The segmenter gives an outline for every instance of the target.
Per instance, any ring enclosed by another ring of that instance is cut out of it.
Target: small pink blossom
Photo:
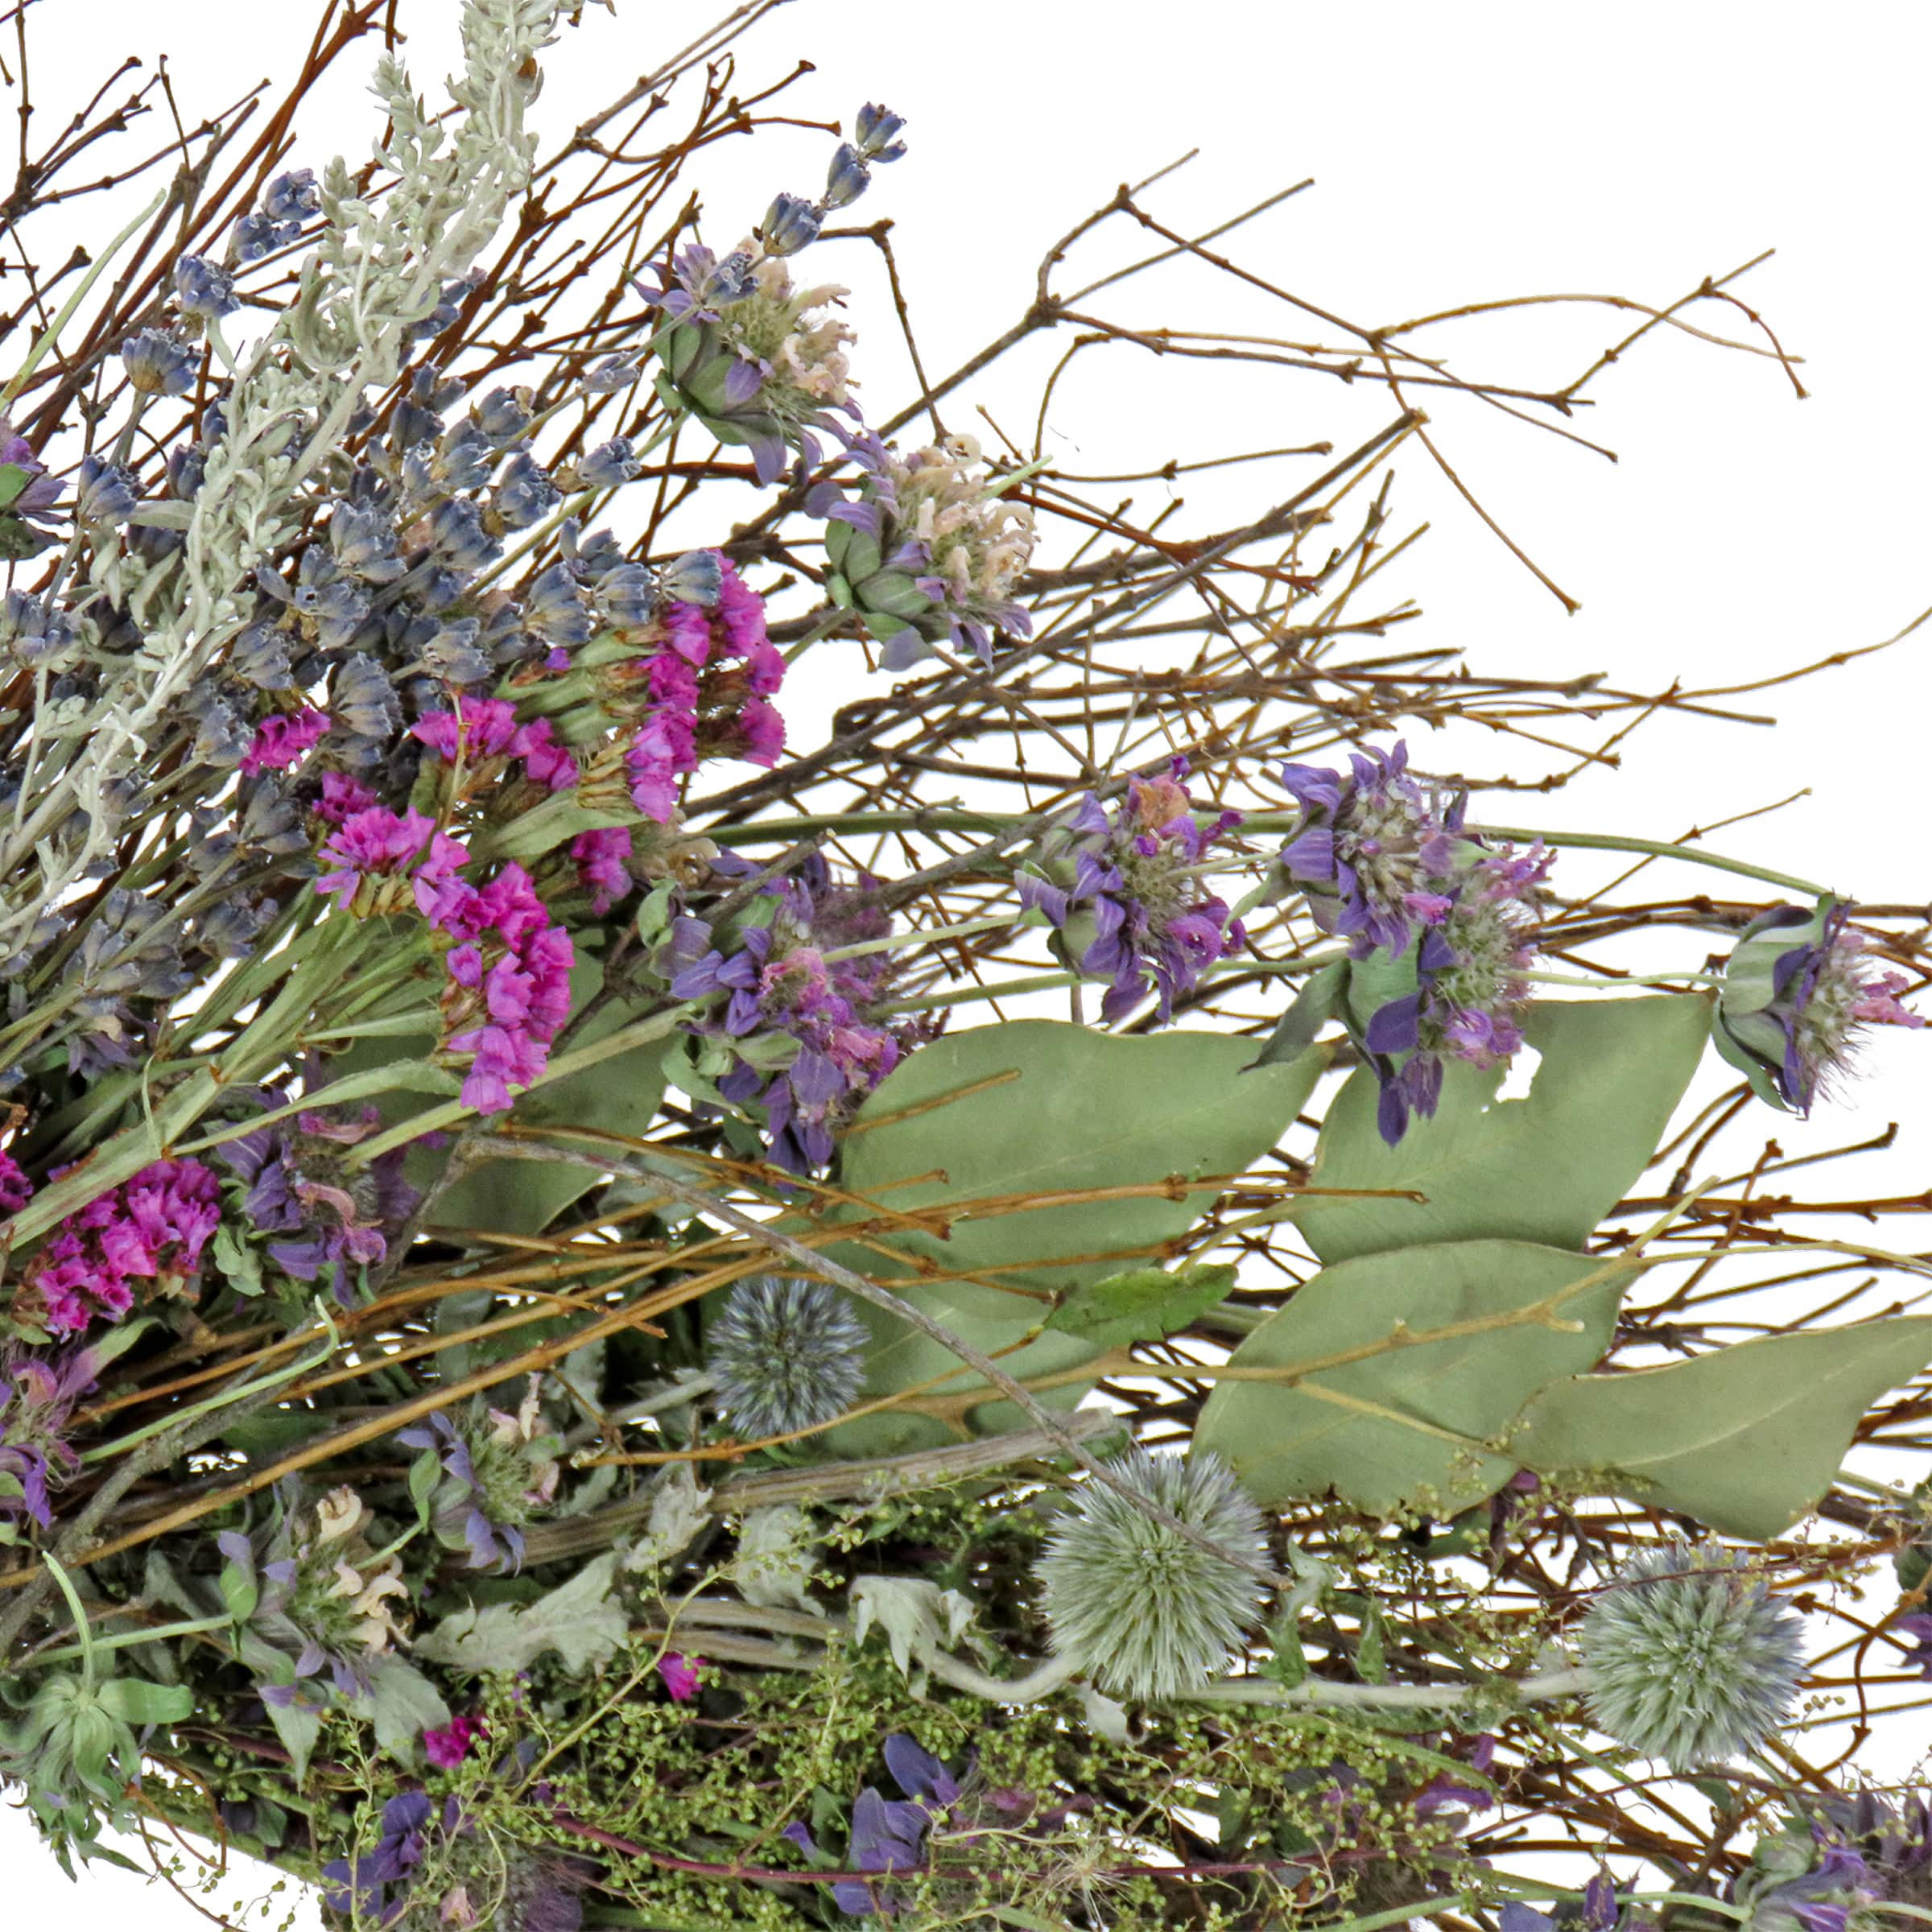
[[[628,828],[617,828],[584,832],[572,840],[569,853],[576,864],[580,882],[592,894],[592,910],[594,916],[601,916],[630,890],[631,881],[626,863],[632,852],[632,837]]]
[[[350,815],[367,810],[377,803],[377,795],[372,789],[350,774],[331,770],[322,774],[320,799],[312,809],[325,822],[340,827]]]
[[[460,747],[464,761],[473,765],[509,750],[517,732],[514,707],[505,700],[460,698],[458,712],[427,712],[412,726],[409,733],[448,761],[456,759]]]
[[[573,754],[555,741],[554,729],[549,719],[540,718],[520,729],[511,742],[510,750],[523,760],[526,774],[530,781],[554,791],[568,790],[577,782],[580,772]]]
[[[444,1769],[453,1769],[464,1760],[477,1741],[489,1736],[488,1721],[480,1717],[457,1716],[445,1728],[423,1730],[423,1742],[427,1760],[433,1767]]]
[[[193,1159],[164,1159],[151,1164],[124,1183],[98,1196],[60,1224],[28,1267],[25,1285],[38,1298],[47,1328],[56,1333],[76,1333],[100,1317],[118,1321],[133,1307],[134,1282],[147,1280],[167,1286],[186,1282],[198,1273],[204,1250],[221,1224],[219,1186],[213,1171]]]
[[[657,1668],[672,1701],[681,1703],[693,1700],[701,1682],[700,1672],[704,1659],[668,1651],[657,1661]]]
[[[739,715],[737,724],[740,742],[739,756],[750,762],[770,768],[775,764],[786,741],[784,719],[774,707],[760,697],[749,698]]]
[[[327,714],[312,707],[305,707],[295,715],[273,714],[258,725],[252,743],[240,766],[243,776],[253,777],[266,768],[285,769],[299,762],[328,732],[332,723]]]

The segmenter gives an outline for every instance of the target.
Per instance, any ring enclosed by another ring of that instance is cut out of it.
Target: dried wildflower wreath
[[[1932,1817],[1860,1771],[1932,1663],[1926,1512],[1843,1462],[1855,1441],[1919,1446],[1932,1317],[1898,1311],[1928,1266],[1891,1228],[1925,1202],[1804,1195],[1818,1165],[1757,1144],[1759,1104],[1803,1113],[1925,976],[1923,908],[1866,902],[1682,844],[1497,822],[1481,800],[1562,783],[1424,770],[1426,734],[1467,721],[1580,765],[1660,710],[1736,721],[1719,693],[1494,675],[1391,637],[1389,458],[1412,444],[1449,469],[1418,396],[1554,422],[1604,364],[1548,394],[1467,382],[1404,331],[1357,330],[1234,263],[1127,188],[1049,249],[1022,317],[948,377],[924,375],[884,221],[836,223],[906,151],[899,116],[869,105],[833,137],[824,192],[702,230],[691,184],[712,146],[756,132],[787,85],[740,93],[729,43],[770,6],[743,6],[545,155],[527,118],[564,0],[464,0],[464,68],[440,115],[413,94],[382,0],[331,0],[303,72],[251,135],[248,104],[180,138],[167,189],[93,254],[27,277],[0,471],[6,687],[0,721],[5,1351],[0,1369],[0,1767],[70,1869],[114,1828],[169,1827],[217,1862],[231,1844],[324,1887],[329,1913],[357,1926],[1157,1927],[1846,1927],[1932,1917]],[[1183,536],[1135,507],[1154,464],[1106,508],[1042,444],[988,452],[944,420],[985,368],[1031,338],[1071,331],[1064,357],[1108,343],[1337,375],[1386,394],[1386,420],[1354,448],[1257,452],[1307,473],[1245,522]],[[1178,261],[1320,317],[1313,345],[1129,328],[1088,305],[1141,267]],[[861,415],[841,287],[799,273],[844,244],[885,276],[922,392],[882,421]],[[375,36],[385,130],[372,163],[287,168],[305,93]],[[24,167],[8,216],[31,238],[74,158],[153,110],[151,85]],[[1140,262],[1066,290],[1097,232],[1146,233]],[[849,693],[815,745],[787,740],[802,678]],[[1860,1728],[1827,1762],[1805,1755],[1835,1691],[1856,1695]],[[1728,292],[1728,277],[1643,318],[1620,349]]]

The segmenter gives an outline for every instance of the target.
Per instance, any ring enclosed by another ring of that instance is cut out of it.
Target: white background
[[[1462,407],[1439,411],[1439,435],[1491,511],[1583,607],[1570,619],[1432,474],[1419,450],[1400,463],[1397,510],[1435,526],[1402,582],[1427,608],[1407,640],[1467,648],[1480,663],[1603,670],[1624,684],[1738,681],[1891,635],[1932,601],[1922,535],[1928,404],[1922,371],[1932,280],[1923,244],[1932,156],[1924,104],[1932,14],[1906,0],[1821,8],[1788,0],[1627,0],[1620,7],[1406,0],[1319,9],[1284,0],[1198,0],[1158,10],[1109,0],[803,0],[760,24],[743,50],[745,85],[811,57],[796,110],[835,118],[873,97],[907,115],[913,155],[878,178],[858,217],[889,214],[931,369],[945,369],[1024,310],[1041,250],[1114,189],[1198,146],[1201,158],[1150,197],[1175,227],[1202,227],[1304,175],[1318,184],[1245,233],[1241,258],[1315,302],[1371,325],[1495,295],[1618,291],[1661,306],[1773,245],[1777,254],[1738,288],[1803,361],[1804,403],[1773,365],[1655,336],[1597,385],[1587,433],[1619,451],[1618,465]],[[1641,734],[1618,775],[1591,782],[1548,807],[1548,823],[1665,837],[1809,785],[1808,799],[1718,840],[1724,850],[1877,899],[1932,898],[1923,828],[1927,642],[1918,641],[1773,699],[1775,733],[1662,724]],[[1347,401],[1317,378],[1241,382],[1114,350],[1049,421],[1048,444],[1071,468],[1114,469],[1120,450],[1160,460],[1332,435]],[[248,0],[54,0],[35,10],[36,62],[50,101],[98,77],[113,54],[170,55],[190,119],[291,60],[309,33],[309,9]],[[18,1818],[0,1813],[6,1922],[39,1924],[56,1905],[74,1932],[137,1923],[167,1932],[207,1922],[167,1892],[104,1868],[72,1893]],[[620,2],[556,47],[539,118],[555,134],[691,34],[701,10]],[[1565,381],[1629,326],[1604,312],[1537,309],[1521,322],[1443,332],[1466,373],[1537,384]],[[710,172],[712,238],[728,242],[758,218],[773,186],[813,189],[830,144],[801,133],[725,158]],[[1926,1046],[1903,1035],[1875,1041],[1855,1100],[1861,1131],[1900,1119],[1909,1143],[1885,1184],[1925,1185]],[[454,47],[455,0],[418,0],[415,74],[431,98]],[[345,87],[294,162],[365,152],[357,98]],[[859,370],[874,401],[896,398],[886,322],[861,292]],[[1257,309],[1210,308],[1198,279],[1166,317],[1205,328],[1269,327]],[[1707,304],[1690,319],[1732,333],[1743,319]]]

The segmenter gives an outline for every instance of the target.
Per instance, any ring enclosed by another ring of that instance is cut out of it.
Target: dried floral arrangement
[[[8,277],[0,744],[0,1773],[71,1871],[138,1827],[172,1883],[193,1887],[234,1847],[323,1887],[330,1920],[357,1926],[922,1927],[1849,1928],[1932,1918],[1932,1811],[1885,1777],[1932,1658],[1931,1535],[1918,1498],[1845,1467],[1855,1443],[1922,1447],[1932,1331],[1902,1216],[1766,1133],[1831,1094],[1867,1028],[1918,1026],[1926,914],[1677,844],[1535,824],[1567,776],[1659,712],[1759,724],[1720,691],[1490,675],[1405,634],[1388,464],[1405,448],[1455,473],[1428,407],[1456,400],[1568,428],[1608,357],[1547,393],[1463,378],[1414,324],[1361,330],[1236,260],[1159,217],[1158,180],[1122,190],[1048,250],[1021,318],[952,374],[928,377],[891,251],[906,135],[882,105],[828,130],[825,186],[735,217],[697,198],[708,151],[787,116],[788,80],[749,89],[732,52],[756,0],[545,150],[530,114],[544,67],[603,22],[558,0],[463,0],[464,68],[435,113],[414,93],[384,0],[332,0],[290,89],[164,138],[107,184],[156,198],[89,254]],[[1212,452],[1197,468],[1290,456],[1304,480],[1237,525],[1179,534],[1174,463],[1083,480],[1046,443],[985,448],[961,432],[976,377],[1034,341],[1112,346],[1335,377],[1386,395],[1386,421],[1355,448]],[[1307,335],[1267,341],[1111,320],[1096,300],[1150,264],[1277,297]],[[25,262],[80,157],[155,123],[162,80],[93,106],[21,170],[6,213]],[[381,49],[374,159],[308,166],[299,105],[330,65]],[[860,261],[889,288],[921,393],[876,409],[832,264]],[[1724,281],[1629,318],[1618,352],[1711,304],[1795,384],[1790,359]],[[1461,724],[1556,763],[1536,778],[1446,769]],[[1125,230],[1146,254],[1080,287],[1083,248]],[[815,743],[786,713],[811,683],[842,697]]]

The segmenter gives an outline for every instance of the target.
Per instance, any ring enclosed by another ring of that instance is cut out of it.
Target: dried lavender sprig
[[[390,119],[390,138],[378,156],[398,177],[379,207],[354,196],[349,170],[339,159],[325,173],[323,230],[296,299],[237,371],[226,408],[227,432],[214,446],[184,530],[179,564],[161,584],[143,561],[101,545],[91,576],[93,588],[143,616],[160,605],[144,643],[99,696],[74,754],[0,849],[0,871],[13,874],[50,831],[77,807],[86,815],[85,830],[31,893],[0,914],[0,939],[31,928],[112,845],[121,818],[111,791],[134,767],[171,706],[247,621],[249,573],[299,529],[298,494],[340,440],[366,386],[393,380],[410,343],[410,331],[485,245],[529,177],[535,149],[523,114],[536,89],[535,56],[548,42],[563,0],[465,0],[462,30],[466,66],[451,92],[464,113],[453,134],[421,111],[399,62],[386,56],[374,84]]]

